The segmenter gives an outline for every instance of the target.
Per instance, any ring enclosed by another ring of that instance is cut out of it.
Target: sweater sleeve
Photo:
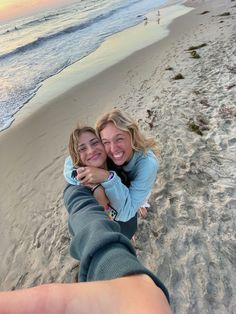
[[[71,158],[69,155],[65,160],[64,164],[64,168],[63,172],[65,180],[70,184],[75,185],[80,185],[80,181],[79,181],[75,178],[72,177],[72,173],[74,169],[73,163]]]
[[[138,210],[143,204],[145,200],[151,191],[156,180],[157,173],[159,168],[159,164],[157,159],[149,157],[150,158],[143,158],[137,162],[134,166],[133,175],[131,179],[129,188],[124,185],[119,178],[115,173],[112,179],[103,183],[102,184],[105,189],[105,192],[110,201],[112,205],[117,211],[117,220],[125,222],[134,217]]]
[[[92,196],[90,191],[85,187],[76,187],[68,184],[64,192],[64,202],[69,214],[69,228],[72,235],[72,240],[70,250],[71,255],[76,259],[80,261],[80,268],[79,281],[89,281],[106,280],[118,278],[125,276],[137,274],[146,274],[151,277],[155,283],[165,294],[169,301],[169,296],[166,288],[160,280],[140,263],[137,258],[134,250],[129,240],[119,232],[119,224],[109,219],[101,207]]]

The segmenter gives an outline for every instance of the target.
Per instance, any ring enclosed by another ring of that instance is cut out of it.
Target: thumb
[[[81,173],[85,171],[85,167],[79,167],[78,169],[77,167],[77,172],[80,173]]]

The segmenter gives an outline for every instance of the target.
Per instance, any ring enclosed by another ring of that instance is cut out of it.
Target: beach
[[[117,63],[80,81],[76,76],[76,65],[67,73],[60,74],[65,80],[57,84],[58,77],[49,80],[32,100],[38,109],[33,111],[30,103],[18,114],[12,126],[0,133],[0,163],[1,181],[0,185],[1,241],[0,253],[1,263],[0,290],[13,290],[53,282],[75,282],[80,264],[69,255],[70,237],[67,224],[67,214],[63,202],[63,191],[65,184],[62,172],[65,158],[68,154],[67,144],[70,132],[78,121],[93,125],[97,116],[115,107],[125,110],[133,116],[145,131],[156,137],[161,153],[161,168],[150,200],[151,206],[146,220],[139,219],[136,246],[138,256],[146,266],[156,273],[169,289],[173,313],[234,313],[236,305],[235,287],[236,283],[236,242],[235,231],[236,187],[236,166],[235,159],[236,145],[235,106],[236,84],[235,30],[236,2],[228,0],[217,1],[188,0],[185,5],[192,10],[176,19],[169,26],[169,35],[145,48],[143,47]],[[72,76],[73,86],[61,93],[63,82]],[[154,16],[150,16],[150,24]],[[164,18],[161,11],[160,19]]]

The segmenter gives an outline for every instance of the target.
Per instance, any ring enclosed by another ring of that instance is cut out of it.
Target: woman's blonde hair
[[[82,126],[84,127],[78,126],[72,131],[72,132],[70,135],[68,149],[69,147],[69,153],[71,157],[73,164],[75,167],[84,166],[81,161],[79,151],[78,149],[79,145],[79,139],[80,135],[86,132],[89,132],[93,134],[97,137],[97,135],[95,129],[91,127],[87,126]]]
[[[99,118],[98,119],[95,126],[97,134],[100,138],[100,132],[105,128],[108,123],[112,122],[120,130],[128,132],[131,136],[131,143],[132,147],[135,151],[146,152],[150,149],[157,155],[159,155],[159,152],[156,141],[153,137],[148,137],[141,132],[137,123],[126,113],[122,112],[117,109],[115,109],[107,113],[106,113]]]

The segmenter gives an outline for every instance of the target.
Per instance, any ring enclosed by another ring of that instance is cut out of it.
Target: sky
[[[1,24],[18,18],[28,16],[35,13],[44,11],[50,8],[60,7],[66,5],[77,2],[76,0],[0,0],[0,22]]]

